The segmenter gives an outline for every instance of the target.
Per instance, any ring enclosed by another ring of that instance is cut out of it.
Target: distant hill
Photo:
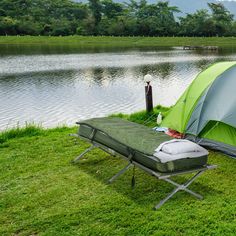
[[[170,5],[177,6],[182,12],[182,13],[178,15],[182,15],[188,13],[192,13],[199,9],[208,9],[207,3],[210,2],[219,3],[219,2],[224,4],[227,9],[233,14],[234,14],[236,20],[236,0],[169,0]],[[116,2],[127,2],[129,1],[121,0],[113,0]],[[149,3],[154,3],[157,1],[155,0],[148,0]],[[85,0],[76,0],[74,1],[81,2],[88,2]]]

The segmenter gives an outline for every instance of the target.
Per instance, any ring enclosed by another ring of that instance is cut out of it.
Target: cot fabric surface
[[[186,170],[192,169],[203,166],[207,164],[207,153],[203,153],[195,154],[195,158],[191,158],[187,155],[183,155],[183,158],[174,161],[173,155],[171,159],[164,163],[158,157],[154,156],[155,151],[159,145],[160,145],[164,142],[169,141],[174,139],[162,133],[157,133],[150,128],[142,125],[118,118],[110,117],[106,117],[104,118],[96,118],[78,122],[80,126],[79,131],[79,136],[94,141],[103,145],[109,148],[126,157],[129,157],[132,153],[132,159],[137,162],[153,170],[161,172],[170,172]]]

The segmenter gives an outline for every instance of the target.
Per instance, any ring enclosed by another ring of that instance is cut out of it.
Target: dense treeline
[[[157,1],[155,4],[148,4],[146,0],[135,1],[131,0],[127,3],[117,3],[110,0],[89,0],[87,4],[75,2],[68,0],[0,0],[0,35],[51,35],[55,36],[62,35],[103,35],[126,36],[216,36],[236,36],[236,21],[234,21],[233,15],[220,3],[208,3],[209,11],[204,9],[199,10],[192,14],[188,14],[184,17],[175,18],[174,14],[181,10],[174,6],[170,6],[168,2]]]

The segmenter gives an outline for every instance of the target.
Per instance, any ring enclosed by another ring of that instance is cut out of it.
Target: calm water
[[[186,88],[201,70],[215,61],[236,60],[236,50],[213,52],[201,52],[185,51],[177,48],[168,50],[154,49],[119,49],[106,51],[102,50],[83,50],[74,48],[54,47],[40,47],[0,46],[0,130],[18,124],[22,125],[26,122],[32,122],[39,123],[46,127],[51,127],[61,124],[73,125],[76,121],[87,118],[107,115],[113,113],[129,113],[140,110],[145,109],[143,76],[148,73],[152,75],[154,79],[152,83],[153,88],[154,104],[160,104],[166,106],[173,105]]]

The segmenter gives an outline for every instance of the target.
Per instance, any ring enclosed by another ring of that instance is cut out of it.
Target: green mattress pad
[[[78,122],[80,126],[79,131],[79,136],[87,139],[91,141],[95,141],[109,148],[126,157],[128,157],[132,152],[132,159],[148,168],[161,172],[168,172],[179,171],[201,167],[207,163],[207,156],[201,156],[197,158],[189,158],[181,159],[164,163],[161,163],[159,159],[153,155],[157,147],[162,143],[174,139],[163,133],[158,133],[150,128],[142,125],[118,118],[106,117],[104,118],[96,118]]]
[[[153,155],[157,147],[163,142],[171,140],[172,138],[163,133],[158,133],[150,128],[139,124],[118,118],[108,117],[103,118],[96,118],[84,121],[79,124],[85,124],[102,131],[107,134],[112,138],[123,144],[124,144],[132,149],[143,153],[149,155]]]

